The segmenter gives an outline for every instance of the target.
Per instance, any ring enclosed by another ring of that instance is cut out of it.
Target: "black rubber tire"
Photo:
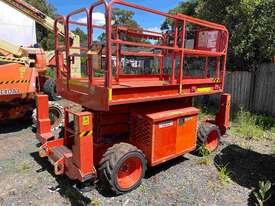
[[[56,88],[56,84],[55,79],[51,78],[47,79],[43,87],[43,91],[48,95],[50,101],[57,101],[61,99],[61,97],[57,95]]]
[[[98,170],[99,178],[102,184],[104,184],[103,186],[106,191],[109,191],[118,195],[121,194],[129,192],[139,187],[141,184],[147,168],[147,163],[144,154],[138,149],[134,146],[126,143],[120,143],[114,145],[107,150],[100,162]],[[116,179],[117,173],[123,162],[129,158],[130,157],[137,157],[141,160],[142,168],[142,175],[141,175],[139,180],[131,187],[126,189],[121,188],[118,184]]]
[[[90,179],[89,181],[83,182],[76,184],[76,188],[81,192],[84,193],[91,192],[95,187],[92,181]]]
[[[49,110],[53,109],[57,111],[58,111],[59,115],[60,115],[59,120],[55,125],[51,125],[51,131],[53,132],[58,131],[63,127],[64,119],[64,108],[59,104],[55,102],[49,102]],[[32,119],[34,127],[38,126],[37,125],[37,109],[35,109],[33,110]]]
[[[219,128],[214,124],[209,123],[205,122],[199,124],[197,135],[197,142],[198,146],[201,146],[206,144],[210,134],[213,132],[216,132],[218,137],[218,144],[216,148],[212,151],[208,151],[210,152],[214,152],[217,149],[220,142],[221,133],[220,132]]]

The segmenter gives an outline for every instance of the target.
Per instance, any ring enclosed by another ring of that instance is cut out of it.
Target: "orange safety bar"
[[[37,95],[36,99],[37,105],[37,135],[36,135],[39,141],[43,144],[53,137],[53,135],[51,131],[51,123],[49,117],[49,109],[48,96],[46,95]]]

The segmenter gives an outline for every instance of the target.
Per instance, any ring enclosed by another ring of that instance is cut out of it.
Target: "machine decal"
[[[27,84],[31,82],[30,80],[12,80],[8,81],[0,81],[0,85],[7,84],[19,84],[19,83],[23,84]]]
[[[182,88],[182,84],[180,84],[180,87],[179,92],[181,96],[183,92]]]
[[[218,78],[213,78],[213,82],[218,83],[220,83],[220,79]]]
[[[26,73],[26,68],[25,67],[21,67],[20,69],[20,73],[19,76],[20,74],[20,79],[23,79]]]
[[[189,121],[193,119],[193,117],[189,116],[191,117],[185,117],[185,121]]]
[[[179,120],[179,125],[182,126],[186,123],[184,122],[190,121],[194,118],[191,116],[187,117],[184,117],[180,119]]]
[[[109,89],[108,92],[109,96],[108,94],[109,98],[109,102],[113,101],[112,100],[112,89]]]
[[[19,94],[20,93],[19,89],[3,89],[5,90],[0,90],[0,95],[4,95]]]
[[[26,61],[22,59],[19,58],[7,57],[0,56],[0,61],[2,62],[11,63],[26,64]]]
[[[174,125],[173,121],[167,121],[159,124],[159,128],[166,128]]]
[[[198,87],[197,92],[202,93],[211,92],[212,90],[212,88],[210,87],[206,87],[204,88],[199,88]]]
[[[79,136],[81,137],[85,137],[90,136],[94,133],[93,132],[92,130],[90,131],[81,132]]]
[[[82,125],[85,126],[89,125],[90,124],[90,120],[89,116],[84,116],[82,119]]]

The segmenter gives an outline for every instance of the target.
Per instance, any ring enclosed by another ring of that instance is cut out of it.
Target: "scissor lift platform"
[[[91,6],[90,9],[83,8],[75,11],[64,17],[57,18],[55,24],[55,39],[57,70],[57,89],[61,96],[65,98],[80,104],[89,109],[95,111],[108,111],[110,106],[175,98],[180,98],[220,93],[223,92],[226,65],[226,61],[228,38],[228,31],[224,26],[194,18],[181,14],[173,15],[138,6],[124,1],[113,1],[108,4],[104,1],[98,1]],[[158,15],[171,19],[175,22],[171,32],[157,32],[139,28],[130,28],[124,25],[112,25],[112,9],[115,5],[123,6]],[[82,47],[74,47],[71,43],[69,35],[71,27],[79,26],[87,29],[87,45],[82,45]],[[71,77],[71,68],[75,58],[81,54],[84,55],[86,60],[86,70],[87,78],[75,79]],[[133,59],[146,59],[151,58],[154,62],[149,67],[141,70],[135,68],[134,74],[129,74],[125,73],[124,68],[128,58]],[[202,68],[202,73],[198,76],[188,76],[186,69],[186,63],[188,58],[199,58],[203,59]],[[104,7],[107,13],[110,17],[106,19],[105,26],[94,25],[91,20],[94,10],[100,6]],[[94,41],[94,29],[101,29],[106,35],[106,41],[102,42]],[[64,42],[60,42],[58,35],[58,31],[63,23],[66,36]],[[87,19],[87,23],[75,22],[73,19],[80,15]],[[190,37],[192,37],[194,44],[191,48],[186,42],[190,41]],[[100,69],[102,77],[98,77],[94,74]],[[95,59],[100,59],[100,65],[95,64]],[[214,67],[214,70],[210,76],[210,67]],[[142,72],[145,69],[147,69],[146,73]],[[213,59],[216,64],[213,66]]]
[[[88,84],[88,80],[71,80],[67,85],[67,81],[59,81],[58,84],[60,95],[67,99],[78,103],[88,108],[99,111],[104,111],[108,110],[109,106],[116,105],[152,101],[165,99],[180,98],[198,96],[206,94],[215,94],[223,92],[221,82],[218,82],[214,79],[186,79],[182,81],[182,87],[179,83],[171,84],[169,81],[161,80],[157,77],[124,77],[126,78],[121,78],[119,82],[113,80],[112,85],[112,92],[104,87],[104,82],[102,78],[95,79],[95,85],[89,88]],[[69,90],[67,87],[69,83]]]
[[[80,9],[71,13],[65,17],[56,18],[55,37],[57,72],[57,91],[64,98],[70,100],[83,106],[85,112],[75,113],[65,108],[64,134],[56,139],[49,137],[49,124],[47,100],[47,96],[38,96],[38,117],[39,127],[37,131],[37,136],[41,143],[40,157],[49,157],[52,161],[57,175],[65,174],[72,179],[77,179],[82,182],[94,182],[98,177],[106,183],[113,192],[120,194],[131,191],[139,186],[148,166],[154,166],[182,155],[195,149],[198,145],[205,146],[210,153],[218,147],[220,137],[229,127],[230,95],[226,94],[221,95],[220,111],[216,114],[216,119],[198,124],[198,109],[193,107],[193,97],[198,96],[222,93],[224,88],[228,36],[228,32],[224,26],[179,14],[172,15],[119,0],[113,0],[108,3],[103,0],[99,0],[88,9]],[[158,32],[150,31],[139,28],[130,28],[123,26],[112,25],[112,12],[115,5],[128,7],[172,19],[174,23],[170,32]],[[72,24],[87,27],[88,44],[77,48],[72,46],[68,35]],[[86,62],[86,78],[77,79],[71,78],[71,65],[79,54],[84,54]],[[94,9],[99,6],[105,7],[106,25],[102,26],[93,25],[92,19]],[[199,64],[202,72],[193,76],[187,67],[188,61],[195,64],[192,58],[203,58],[203,64]],[[100,44],[92,39],[94,28],[102,29],[106,36],[106,40]],[[65,47],[60,44],[58,36],[58,24],[63,24],[66,35],[65,40]],[[73,21],[76,15],[87,16],[87,23]],[[193,48],[189,48],[186,44],[191,36],[194,41]],[[99,66],[95,63],[96,59],[101,59]],[[148,63],[148,59],[152,59],[153,63]],[[210,67],[215,69],[211,74]],[[138,62],[141,58],[144,63]],[[70,119],[74,120],[72,125]]]

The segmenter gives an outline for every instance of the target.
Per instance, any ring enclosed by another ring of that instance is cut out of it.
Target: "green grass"
[[[200,157],[201,157],[199,161],[200,164],[205,165],[209,165],[211,161],[210,160],[210,154],[208,150],[207,150],[203,145],[199,147],[197,151]]]
[[[230,135],[234,136],[243,137],[249,139],[269,139],[275,137],[275,119],[271,117],[262,115],[256,115],[241,109],[236,115],[236,117],[234,118],[232,126],[230,131],[229,132]]]
[[[91,202],[92,203],[87,204],[90,206],[102,206],[103,205],[100,200],[94,198]]]
[[[215,111],[215,110],[213,107],[209,107],[209,108],[205,106],[197,106],[200,108],[201,112],[199,114],[199,120],[202,121],[203,121],[207,119],[214,119],[215,117],[215,115],[217,111]]]
[[[271,188],[272,185],[270,181],[268,180],[266,181],[260,181],[259,184],[259,189],[258,191],[254,191],[253,194],[255,198],[257,201],[256,206],[264,206],[264,203],[270,199],[271,197],[270,192],[269,192]]]
[[[32,168],[30,164],[27,162],[22,162],[21,164],[17,165],[16,170],[18,172],[25,172],[31,169]]]
[[[273,144],[272,147],[272,151],[275,155],[275,144]]]
[[[219,165],[216,165],[218,172],[218,177],[221,182],[221,183],[225,184],[229,183],[231,179],[230,176],[231,172],[227,169],[227,165],[223,166]]]
[[[139,187],[139,191],[142,193],[146,193],[147,189],[147,187],[143,184],[142,183]]]

